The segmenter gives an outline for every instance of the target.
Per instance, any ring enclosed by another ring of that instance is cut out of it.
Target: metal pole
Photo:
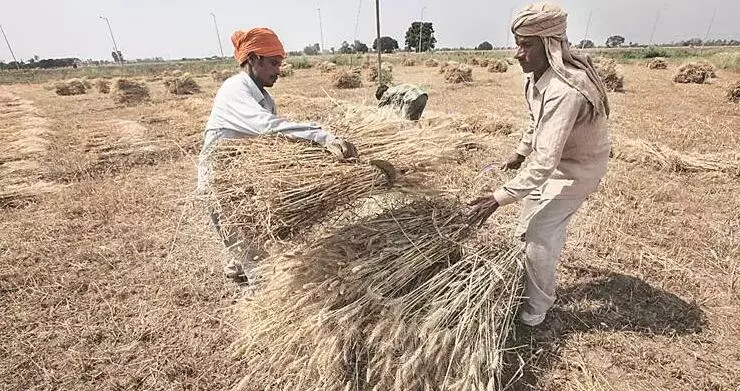
[[[581,48],[582,50],[584,47],[586,39],[587,40],[590,27],[592,19],[592,12],[593,11],[589,10],[588,19]]]
[[[325,48],[324,47],[324,39],[322,21],[320,8],[317,8],[319,23],[320,31],[320,35],[321,43],[320,52],[324,53],[323,52]]]
[[[713,13],[711,20],[704,38],[704,45],[706,45],[706,41],[708,40],[711,29],[713,25],[716,16],[716,12],[717,10],[715,7]]]
[[[100,16],[100,19],[102,19],[106,21],[109,32],[113,43],[114,49],[118,55],[120,52],[118,48],[109,20],[107,17]],[[119,62],[121,66],[123,66],[123,62],[121,58],[119,56]]]
[[[419,33],[419,39],[418,50],[419,54],[422,50],[421,48],[422,42],[423,22],[424,9],[427,7],[422,7],[421,12],[420,24]]]
[[[2,26],[0,24],[0,31],[1,31],[7,46],[16,65],[16,69],[20,70],[20,65],[17,60],[15,56],[11,46]]]
[[[381,39],[380,16],[380,9],[379,0],[376,0],[376,21],[377,39],[377,43],[376,48],[377,46],[378,68],[378,83],[382,85],[381,78],[381,73],[382,69],[381,64],[382,41]]]
[[[657,12],[656,16],[652,30],[649,41],[651,46],[654,42],[653,40],[660,14],[660,8]]]
[[[209,14],[212,16],[214,24],[218,42],[221,57],[223,58],[224,54],[222,45],[219,31],[215,14],[212,12]]]

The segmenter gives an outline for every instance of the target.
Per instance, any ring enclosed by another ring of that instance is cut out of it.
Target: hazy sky
[[[63,57],[109,59],[112,45],[105,23],[99,16],[107,16],[110,20],[120,50],[130,59],[160,56],[165,58],[202,57],[218,54],[218,44],[210,12],[216,14],[224,51],[228,56],[233,50],[229,38],[233,30],[259,26],[269,26],[278,33],[288,50],[300,50],[306,45],[321,41],[317,8],[321,9],[325,48],[338,47],[343,40],[352,41],[356,38],[370,45],[375,34],[374,0],[213,0],[207,1],[175,0],[0,0],[0,24],[4,27],[17,57],[26,60],[36,54],[42,58]],[[705,36],[715,8],[716,16],[709,37],[740,39],[737,17],[740,13],[740,0],[562,0],[554,2],[563,6],[569,13],[568,37],[576,43],[584,36],[590,10],[593,20],[587,37],[602,45],[608,35],[621,34],[629,41],[648,43],[656,16],[660,10],[654,42],[667,42]],[[473,47],[486,39],[496,46],[506,45],[510,10],[522,8],[528,1],[504,0],[381,0],[382,34],[394,37],[403,48],[405,32],[413,20],[418,20],[424,5],[424,20],[433,22],[439,47]],[[0,42],[0,61],[10,62],[11,56],[4,42]]]

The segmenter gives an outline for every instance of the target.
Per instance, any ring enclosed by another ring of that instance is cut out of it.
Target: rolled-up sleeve
[[[544,102],[539,123],[539,129],[533,129],[528,144],[523,136],[520,146],[522,152],[531,151],[528,164],[518,175],[493,194],[499,205],[506,205],[520,200],[544,184],[556,169],[560,161],[565,144],[572,130],[581,109],[587,102],[581,94],[574,90],[573,91],[550,99]]]
[[[526,128],[523,133],[519,144],[516,149],[516,153],[523,156],[529,156],[532,151],[532,139],[535,126],[535,121],[530,111],[530,120]]]

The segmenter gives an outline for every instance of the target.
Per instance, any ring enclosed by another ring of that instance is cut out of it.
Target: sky
[[[109,59],[113,45],[105,23],[100,16],[109,18],[119,49],[127,59],[161,57],[168,59],[206,57],[219,54],[219,43],[210,12],[216,16],[225,55],[230,55],[233,50],[229,37],[234,30],[260,26],[269,27],[277,32],[288,51],[299,50],[310,44],[321,43],[322,30],[324,48],[339,47],[344,40],[351,42],[358,39],[370,45],[375,36],[375,0],[214,0],[204,1],[182,0],[26,0],[20,1],[0,0],[0,24],[4,29],[18,59],[27,60],[35,55],[44,58],[76,57],[83,59]],[[585,37],[590,13],[591,21],[587,37],[598,44],[603,44],[608,36],[618,34],[624,36],[627,42],[649,43],[654,23],[657,19],[653,42],[672,42],[696,37],[704,39],[716,9],[716,13],[708,38],[740,39],[737,17],[740,13],[740,0],[553,0],[569,13],[568,37],[575,43]],[[381,0],[381,35],[391,35],[403,48],[405,33],[411,23],[420,19],[423,7],[424,21],[433,21],[438,47],[474,47],[486,40],[497,46],[506,46],[509,41],[508,26],[511,11],[521,9],[528,1],[506,0]],[[0,61],[9,62],[12,58],[4,42],[0,41]]]

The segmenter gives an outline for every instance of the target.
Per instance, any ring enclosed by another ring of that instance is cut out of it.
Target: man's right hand
[[[504,170],[514,170],[519,169],[524,161],[525,161],[526,157],[515,152],[507,158],[506,162],[502,164],[501,169]]]

